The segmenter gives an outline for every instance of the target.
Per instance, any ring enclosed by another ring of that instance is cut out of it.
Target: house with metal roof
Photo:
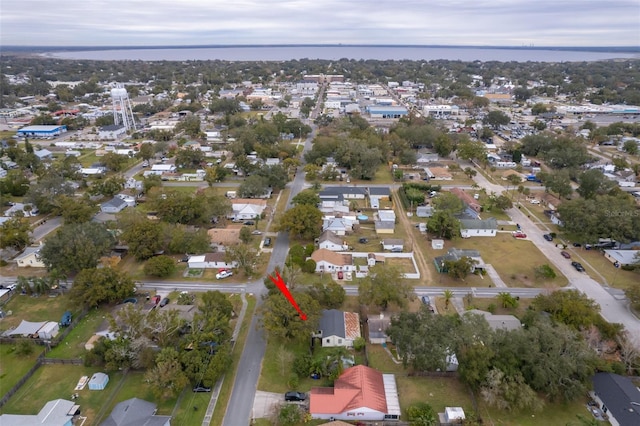
[[[335,380],[333,387],[315,387],[311,389],[309,411],[313,419],[321,419],[371,421],[399,420],[401,413],[395,378],[394,374],[383,374],[372,368],[363,365],[359,365],[345,370],[339,378]]]
[[[604,251],[604,257],[618,267],[629,265],[636,265],[640,264],[640,250],[617,250],[609,249]]]
[[[0,424],[3,426],[72,426],[74,417],[80,413],[80,406],[71,401],[60,399],[56,399],[46,403],[37,415],[12,414],[0,414]]]
[[[522,325],[519,319],[512,315],[495,315],[488,312],[476,309],[465,311],[465,315],[470,315],[474,314],[483,316],[489,325],[493,330],[503,329],[508,331],[513,330],[520,329]]]
[[[106,213],[113,214],[118,213],[128,206],[128,202],[121,198],[117,196],[106,202],[101,204],[101,212]]]
[[[321,249],[325,249],[333,251],[344,251],[348,250],[348,246],[342,238],[334,232],[328,230],[323,231],[318,240],[318,247]]]
[[[355,340],[361,336],[360,323],[359,314],[351,312],[345,312],[334,309],[329,310],[323,310],[319,324],[319,332],[312,337],[321,339],[321,347],[352,347]]]
[[[470,272],[473,272],[478,269],[484,269],[485,265],[479,251],[470,249],[463,249],[451,248],[445,255],[436,257],[434,259],[434,264],[438,273],[447,273],[448,271],[446,266],[447,262],[456,262],[464,257],[468,257],[477,263],[472,267]]]
[[[14,259],[17,263],[18,267],[33,267],[44,268],[46,265],[41,261],[40,254],[41,246],[30,246],[26,247],[24,251]]]
[[[478,219],[460,219],[460,233],[462,238],[479,237],[495,237],[497,234],[497,229],[498,227],[496,218],[489,218],[484,220]]]
[[[592,379],[593,385],[593,391],[589,393],[604,413],[608,415],[610,424],[621,426],[635,426],[640,424],[640,391],[630,378],[611,373],[600,372],[595,374]]]
[[[132,398],[116,404],[110,415],[100,426],[170,426],[170,416],[160,416],[156,415],[157,409],[157,405],[153,403],[137,398]]]

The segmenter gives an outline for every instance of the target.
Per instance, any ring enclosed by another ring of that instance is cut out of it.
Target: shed
[[[445,249],[444,248],[444,240],[440,239],[433,239],[432,242],[432,249],[437,250]]]
[[[13,330],[6,332],[5,335],[10,336],[19,336],[28,337],[37,334],[42,327],[46,325],[46,322],[31,322],[22,320],[18,327]]]
[[[109,381],[109,377],[107,374],[100,372],[94,374],[91,378],[88,383],[89,390],[104,390]]]
[[[38,336],[40,339],[47,340],[53,339],[57,335],[59,331],[59,326],[57,322],[46,322],[38,331]]]

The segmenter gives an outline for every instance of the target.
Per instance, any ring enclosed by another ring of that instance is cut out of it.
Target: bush
[[[147,275],[162,278],[170,276],[176,269],[176,265],[174,259],[168,256],[160,255],[162,256],[157,256],[150,259],[145,263],[144,269],[144,273]]]
[[[356,351],[360,351],[364,349],[366,345],[366,342],[364,338],[363,337],[359,337],[354,340],[353,346]]]
[[[294,373],[290,375],[287,383],[290,389],[296,389],[299,385],[299,376],[296,374]]]
[[[311,356],[307,354],[303,354],[303,355],[296,357],[293,364],[293,371],[300,377],[305,377],[309,376],[311,368],[311,360],[312,362]]]
[[[487,311],[493,314],[496,312],[497,308],[496,304],[492,303],[487,307]]]
[[[316,262],[312,259],[307,259],[304,263],[301,268],[304,273],[311,273],[309,274],[315,273],[316,266]]]
[[[34,350],[34,344],[28,341],[24,340],[21,340],[16,346],[15,350],[15,354],[19,356],[27,356],[32,354]]]

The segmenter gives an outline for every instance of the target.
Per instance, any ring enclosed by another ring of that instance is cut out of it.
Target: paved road
[[[609,291],[585,273],[578,272],[571,266],[571,262],[560,256],[560,249],[543,238],[544,231],[534,224],[530,218],[517,207],[506,211],[514,222],[519,223],[528,237],[548,259],[551,263],[567,277],[572,287],[578,289],[599,304],[603,318],[609,322],[622,324],[628,332],[636,333],[640,332],[640,321],[629,311],[627,301],[616,297],[615,292]],[[501,186],[488,181],[482,174],[478,173],[474,178],[480,186],[486,188],[488,192],[502,193],[505,189]]]
[[[253,406],[262,362],[266,349],[266,340],[262,329],[259,325],[259,314],[253,316],[238,368],[232,393],[224,417],[223,426],[249,425],[253,416]],[[289,237],[287,233],[281,232],[276,238],[267,271],[272,272],[275,267],[284,265],[289,247]],[[304,173],[299,172],[289,185],[290,191],[286,209],[291,208],[291,199],[304,188]],[[257,281],[248,286],[248,291],[254,291],[259,297],[267,292],[261,281]],[[306,140],[303,153],[311,149],[312,141],[315,136],[315,126],[312,126],[313,130]],[[322,99],[324,85],[319,92],[318,100]],[[262,305],[262,299],[258,298],[256,310]],[[319,103],[311,117],[317,116],[317,110]]]
[[[47,219],[33,230],[31,234],[34,242],[37,242],[41,240],[47,235],[62,225],[62,217],[52,217],[54,218]]]

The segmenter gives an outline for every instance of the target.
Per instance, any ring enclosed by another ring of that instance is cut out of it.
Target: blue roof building
[[[408,115],[408,111],[407,108],[400,106],[369,106],[365,108],[367,112],[372,118],[397,119]]]
[[[42,138],[51,138],[59,136],[63,133],[67,132],[67,128],[66,125],[33,125],[31,126],[27,126],[22,128],[17,131],[17,135],[21,137]]]

